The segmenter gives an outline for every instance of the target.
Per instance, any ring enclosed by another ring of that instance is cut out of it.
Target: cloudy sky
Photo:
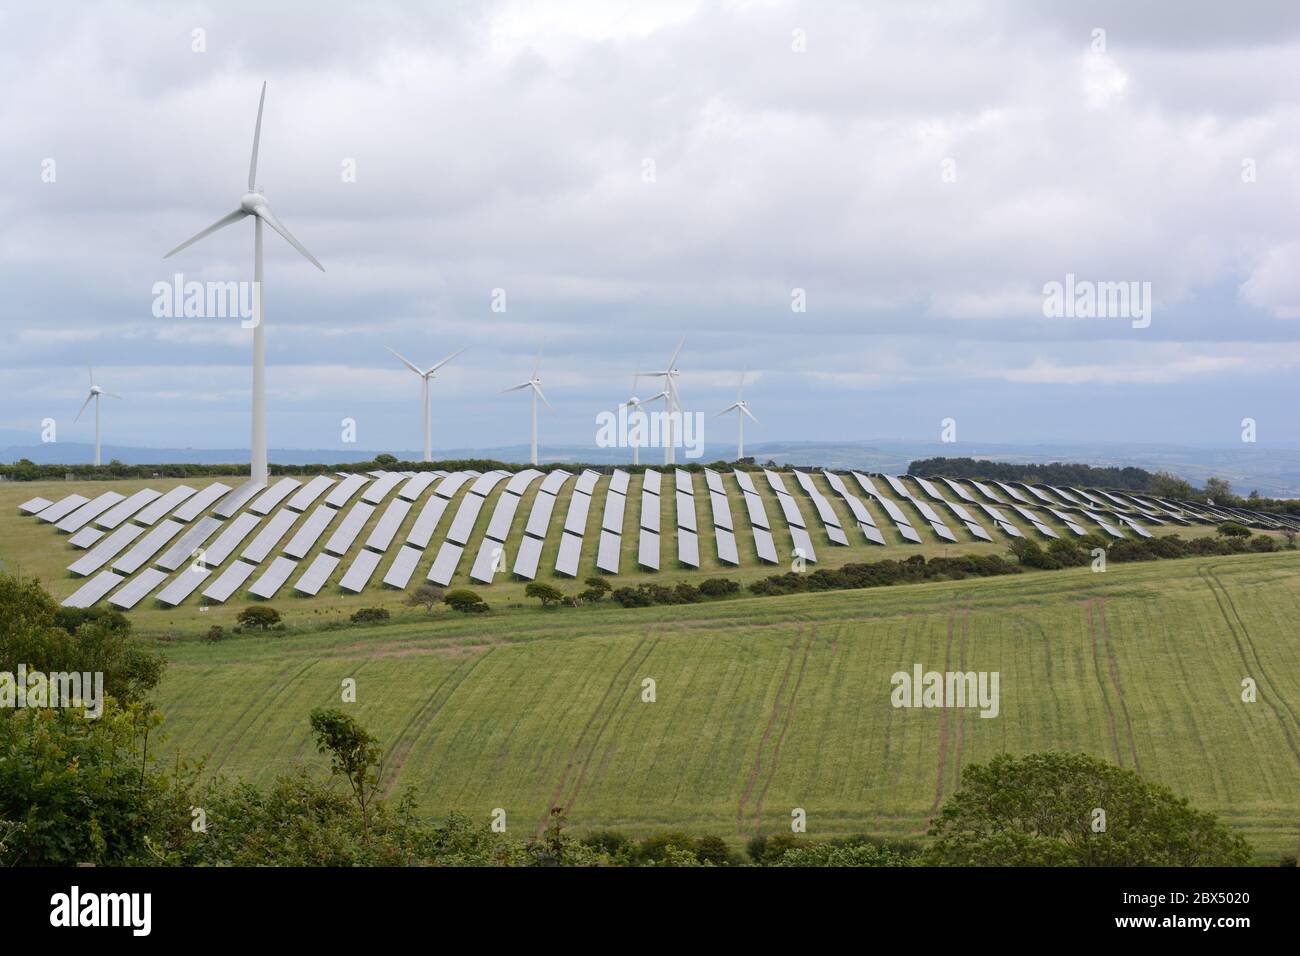
[[[419,380],[384,351],[388,345],[424,365],[466,347],[434,386],[435,447],[489,446],[527,441],[527,400],[495,390],[522,380],[544,344],[542,443],[591,444],[597,412],[627,397],[634,368],[660,365],[683,334],[681,392],[687,408],[712,413],[733,399],[739,371],[749,368],[750,440],[938,438],[942,418],[955,418],[961,441],[1100,440],[1238,445],[1243,417],[1256,419],[1260,442],[1300,443],[1300,7],[1286,1],[1064,4],[975,2],[889,4],[592,0],[584,3],[138,4],[7,3],[0,12],[0,282],[0,431],[39,436],[41,418],[54,417],[66,442],[92,439],[87,421],[72,425],[92,362],[104,386],[127,396],[105,406],[105,441],[134,445],[247,446],[251,334],[230,318],[155,318],[152,285],[177,273],[201,282],[251,278],[252,225],[242,222],[164,262],[161,254],[235,206],[244,190],[260,83],[269,82],[258,179],[277,214],[327,267],[322,275],[268,231],[266,281],[271,446],[340,448],[340,419],[355,418],[361,448],[419,448]],[[1044,285],[1069,274],[1086,281],[1151,283],[1152,319],[1044,317]],[[709,421],[711,443],[732,441],[733,425]],[[506,311],[493,311],[493,289],[505,289]],[[794,289],[804,290],[807,312],[792,311]]]

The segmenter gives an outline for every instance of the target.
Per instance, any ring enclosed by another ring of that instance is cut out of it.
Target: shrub
[[[525,596],[538,599],[544,607],[561,602],[564,598],[564,594],[558,588],[543,582],[532,581],[525,588]]]
[[[1217,535],[1227,538],[1246,538],[1251,535],[1251,531],[1247,527],[1236,522],[1229,521],[1221,523],[1217,529]]]
[[[599,601],[603,596],[611,591],[611,585],[604,577],[598,576],[592,576],[585,579],[583,583],[587,585],[587,590],[583,591],[584,600]],[[595,594],[595,597],[587,598],[588,594]]]
[[[613,590],[610,596],[612,600],[624,607],[644,607],[649,606],[653,603],[648,595],[639,588],[622,587]]]
[[[405,603],[409,606],[423,606],[427,612],[431,612],[434,605],[442,602],[444,597],[444,589],[429,583],[423,583],[414,589],[405,599]]]
[[[236,619],[241,626],[247,629],[258,628],[264,631],[275,625],[280,623],[281,619],[279,612],[268,606],[256,605],[245,608],[238,613]]]
[[[350,620],[354,623],[362,624],[367,623],[372,623],[389,620],[390,616],[389,611],[383,608],[360,608],[351,615]]]
[[[222,626],[218,625],[214,625],[209,628],[205,638],[209,642],[217,642],[224,639],[224,630]]]
[[[739,584],[732,580],[724,578],[708,578],[699,585],[699,589],[702,594],[709,597],[722,597],[734,594],[739,591]]]
[[[462,588],[450,591],[445,594],[443,601],[454,610],[464,613],[482,613],[488,611],[489,607],[477,593],[471,590]]]

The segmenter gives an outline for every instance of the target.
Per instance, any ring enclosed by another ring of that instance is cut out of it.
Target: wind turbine
[[[552,408],[541,389],[541,382],[539,375],[541,352],[539,347],[532,374],[529,380],[502,390],[499,394],[515,391],[527,388],[531,390],[531,464],[538,465],[537,418],[537,399],[541,398],[548,408]]]
[[[676,363],[685,341],[685,336],[679,342],[664,370],[654,372],[638,373],[637,377],[663,378],[666,401],[665,445],[665,464],[673,464],[675,460],[674,440],[672,431],[673,413],[677,411],[679,419],[681,410],[676,381],[680,373]]]
[[[272,212],[256,179],[260,133],[266,88],[265,81],[262,88],[255,128],[246,192],[240,199],[239,207],[168,252],[163,258],[168,258],[198,241],[227,226],[250,216],[255,220],[254,243],[253,338],[252,415],[251,431],[251,478],[264,484],[267,479],[265,352],[262,298],[263,270],[263,223],[267,224],[309,261],[324,273],[324,267],[289,231]]]
[[[435,377],[435,373],[453,359],[462,353],[464,349],[459,350],[427,369],[423,370],[392,349],[386,347],[388,351],[411,370],[421,377],[422,381],[421,403],[424,438],[424,462],[432,462],[431,451],[430,421],[429,404],[429,384],[431,379]]]
[[[95,448],[94,465],[98,467],[101,463],[101,433],[100,402],[101,396],[106,395],[110,397],[120,399],[121,395],[106,392],[95,383],[93,369],[88,366],[90,384],[89,393],[74,419],[74,425],[93,399],[95,403]]]
[[[665,390],[647,399],[641,399],[635,394],[637,381],[641,375],[638,369],[634,377],[633,394],[619,406],[629,409],[629,416],[633,411],[660,399],[668,400],[668,394]],[[632,462],[634,466],[639,464],[639,444],[629,441],[632,448]]]
[[[757,424],[758,420],[749,410],[748,405],[743,398],[743,389],[746,373],[742,372],[736,401],[718,413],[713,417],[719,417],[733,411],[737,412],[738,430],[737,461],[744,457],[743,447],[744,437],[744,418],[748,417]]]

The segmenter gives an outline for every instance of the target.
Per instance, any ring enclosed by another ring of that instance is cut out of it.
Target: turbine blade
[[[325,271],[321,264],[289,231],[276,217],[267,204],[262,204],[257,207],[257,215],[266,222],[307,259],[321,271]]]
[[[680,353],[684,345],[685,337],[684,335],[679,342],[671,357],[667,367],[670,371],[673,368]]]
[[[256,184],[256,176],[260,139],[260,133],[266,89],[266,82],[264,81],[260,97],[251,156],[248,180],[248,191],[254,191]]]
[[[749,411],[747,407],[743,406],[738,406],[740,411],[756,423],[758,423],[758,419]]]
[[[639,361],[636,367],[636,371],[634,375],[632,390],[634,392],[636,391],[637,383],[641,375],[639,364]]]
[[[534,382],[530,382],[530,384],[538,396],[548,408],[553,410],[551,405],[545,396],[540,386]]]
[[[463,353],[466,349],[462,348],[443,359],[428,369],[424,374],[428,375],[437,371],[448,363],[453,359]]]
[[[94,393],[90,393],[74,418],[74,425],[82,413],[94,397]]]
[[[747,374],[747,370],[744,370],[741,375],[737,395],[737,402],[743,397],[743,389],[745,382],[745,378]]]
[[[165,254],[163,258],[168,258],[191,245],[224,227],[240,220],[249,214],[242,209],[236,209]]]
[[[720,417],[740,407],[737,403],[733,403],[714,415],[713,417]]]
[[[532,375],[533,380],[537,378],[538,373],[540,366],[540,361],[542,353],[542,348],[539,346]]]
[[[94,386],[93,367],[88,365],[88,369],[90,385],[92,387]]]
[[[416,374],[423,375],[422,370],[391,348],[386,346],[385,348],[400,361]]]
[[[124,397],[119,394],[115,393],[103,392],[103,394],[109,397],[121,400]]]
[[[505,393],[523,389],[531,386],[533,382],[529,381],[500,390],[499,394],[505,394]]]

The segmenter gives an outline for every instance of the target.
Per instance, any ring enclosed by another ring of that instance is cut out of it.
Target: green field
[[[206,643],[191,637],[214,620],[228,624],[235,608],[148,610],[131,615],[144,639],[174,635],[160,646],[172,662],[156,697],[167,715],[165,751],[208,757],[208,770],[264,782],[296,761],[320,764],[309,743],[306,716],[313,707],[339,703],[342,680],[357,680],[356,713],[389,749],[385,778],[394,793],[410,786],[428,812],[460,809],[479,820],[504,807],[512,834],[533,834],[552,804],[564,805],[575,828],[614,827],[635,835],[670,827],[742,840],[755,832],[786,830],[793,807],[807,811],[809,834],[920,834],[938,803],[956,788],[962,766],[1005,752],[1076,748],[1139,770],[1237,826],[1262,855],[1296,854],[1300,837],[1300,552],[1112,565],[1104,575],[1084,569],[901,587],[630,610],[605,605],[546,610],[522,603],[518,583],[483,589],[496,610],[482,618],[402,608],[399,594],[373,588],[360,598],[277,599],[293,625],[287,633]],[[890,676],[919,662],[927,669],[997,671],[1001,676],[1001,714],[984,720],[973,710],[892,708]],[[0,487],[0,558],[51,579],[56,595],[75,585],[57,574],[71,553],[50,528],[16,516],[14,506],[37,490]],[[364,604],[384,604],[396,614],[391,625],[327,630],[318,626]],[[835,549],[815,538],[819,551],[875,560],[887,553],[941,553],[931,546]],[[1242,678],[1258,682],[1258,703],[1240,701]],[[641,702],[643,679],[656,681],[657,701]],[[1000,545],[953,548],[952,554],[1003,549]],[[728,575],[742,580],[765,571],[748,566]]]

